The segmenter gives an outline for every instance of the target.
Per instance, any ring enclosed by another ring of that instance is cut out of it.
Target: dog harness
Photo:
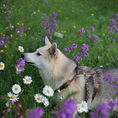
[[[75,78],[77,75],[84,74],[85,77],[86,77],[86,75],[91,75],[91,74],[94,74],[94,91],[93,91],[92,101],[93,101],[96,95],[97,92],[98,92],[98,89],[99,87],[97,83],[97,76],[96,76],[96,72],[94,70],[88,71],[88,72],[87,71],[77,71],[75,75],[71,80],[69,80],[65,83],[59,88],[57,90],[55,90],[55,92],[58,91],[59,89],[60,91],[68,87]],[[88,83],[87,80],[86,80],[86,84],[85,84],[85,101],[87,102],[89,98],[89,85]],[[85,78],[86,79],[86,78]]]

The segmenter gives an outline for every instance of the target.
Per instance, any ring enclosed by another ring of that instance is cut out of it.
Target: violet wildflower
[[[111,31],[110,33],[109,31],[109,34],[113,34],[115,33]]]
[[[118,90],[114,92],[116,93],[116,96],[118,96]]]
[[[109,110],[106,104],[105,103],[101,103],[96,107],[94,112],[90,112],[91,118],[99,118],[97,117],[102,118],[107,118],[109,114]]]
[[[81,33],[82,36],[85,32],[84,28],[83,28],[77,32]]]
[[[113,44],[115,44],[115,39],[112,40]]]
[[[76,35],[78,35],[77,32]]]
[[[91,32],[93,32],[95,30],[93,26],[91,27],[90,28]]]
[[[56,116],[56,118],[72,118],[74,114],[74,113],[76,110],[76,104],[74,100],[72,99],[70,99],[70,100],[63,103],[60,107],[60,111],[52,111],[52,114],[53,112]]]
[[[111,29],[111,27],[109,25],[108,28],[109,32]]]
[[[10,5],[6,5],[7,9],[9,6]]]
[[[74,56],[75,59],[79,64],[80,62],[82,59],[82,58],[76,55],[77,56]]]
[[[117,26],[114,25],[112,28],[115,30],[117,29]]]
[[[74,43],[71,47],[71,49],[76,49],[77,47],[78,46]]]
[[[49,36],[49,40],[52,39],[52,36]]]
[[[114,30],[118,33],[118,29]]]
[[[104,77],[105,82],[109,84],[110,86],[114,81],[114,79],[112,75],[110,74],[109,74],[105,76]]]
[[[45,0],[46,3],[49,3],[47,2],[49,1]]]
[[[97,46],[97,44],[94,44],[94,46]]]
[[[45,17],[41,16],[41,20]]]
[[[15,64],[17,72],[16,70],[16,74],[21,74],[21,71],[24,71],[25,69],[24,70],[25,62],[21,57],[20,60],[17,60],[17,64]]]
[[[40,38],[44,41],[45,41],[45,37]]]
[[[118,108],[117,101],[116,100],[112,101],[108,101],[107,106],[109,110],[114,110],[117,106]]]
[[[7,11],[7,15],[9,15],[11,12],[12,11]]]
[[[70,49],[68,48],[64,48],[65,52],[65,53],[69,53]]]
[[[2,41],[0,41],[0,45],[1,47],[4,46],[4,42]]]
[[[117,13],[115,17],[116,17],[117,20],[118,18],[118,14]]]
[[[43,108],[36,108],[36,109],[29,111],[27,115],[26,114],[26,118],[41,118],[43,116],[44,112]]]
[[[24,27],[23,26],[19,28],[21,29],[19,30],[22,35],[24,32]]]
[[[110,19],[110,21],[114,26],[116,23],[117,22],[113,19]]]
[[[95,43],[96,41],[99,37],[95,35],[94,38]]]
[[[13,27],[15,26],[11,25],[8,27],[12,30],[15,28]]]
[[[46,30],[45,30],[47,34],[50,34],[50,30],[48,29]]]
[[[87,38],[91,38],[91,35],[89,34],[88,33]]]

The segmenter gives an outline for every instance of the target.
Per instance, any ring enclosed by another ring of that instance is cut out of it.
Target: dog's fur
[[[78,70],[91,71],[92,69],[91,67],[83,66],[77,66],[77,64],[72,60],[66,57],[57,47],[56,43],[51,44],[47,37],[45,39],[45,46],[38,49],[33,53],[25,53],[21,55],[24,60],[28,63],[37,67],[38,67],[40,74],[45,84],[50,86],[55,90],[57,89],[68,80],[71,80],[74,76],[76,73],[77,68]],[[106,74],[113,74],[111,75],[115,78],[114,79],[118,78],[118,67],[117,69],[113,68],[109,68],[97,67],[99,68],[94,68],[97,74],[97,79],[99,86],[99,88],[98,93],[97,93],[93,102],[91,101],[93,93],[94,87],[94,80],[93,75],[87,75],[87,77],[86,78],[89,84],[89,93],[90,93],[88,101],[88,108],[90,109],[94,108],[101,102],[107,103],[108,100],[112,100],[112,99],[111,95],[115,95],[114,91],[115,91],[112,87],[105,82],[103,78]],[[74,98],[76,102],[76,103],[80,103],[83,99],[84,102],[85,98],[85,80],[84,75],[80,74],[82,75],[77,75],[73,82],[72,82],[70,86],[65,89],[64,89],[59,93],[55,93],[54,96],[54,101],[57,103],[60,97],[64,98],[70,93],[75,92],[73,91],[78,91],[78,94],[70,97],[73,98]]]

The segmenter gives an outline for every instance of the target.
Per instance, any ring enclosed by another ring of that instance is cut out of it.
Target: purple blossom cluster
[[[95,35],[94,37],[94,41],[95,43],[98,38],[99,40],[99,37]]]
[[[24,32],[24,27],[22,27],[24,26],[20,27],[20,31],[19,29],[16,29],[15,33],[21,36],[19,37],[22,37],[22,35]]]
[[[110,74],[106,75],[104,77],[105,82],[110,85],[113,84],[114,80],[115,81],[112,75]]]
[[[65,53],[69,53],[70,49],[68,48],[64,48]]]
[[[77,47],[77,46],[74,42],[73,45],[72,44],[71,49],[76,49]]]
[[[10,17],[5,16],[5,19],[8,21],[10,21]]]
[[[16,71],[17,69],[16,74],[21,74],[21,71],[24,71],[25,69],[24,70],[25,62],[21,57],[20,60],[17,60],[17,64],[15,64],[16,69]]]
[[[56,118],[72,118],[74,114],[74,113],[76,110],[76,104],[74,100],[72,99],[70,99],[70,100],[63,103],[60,107],[60,111],[52,111],[52,114],[53,112],[56,116]]]
[[[8,17],[9,16],[5,16],[5,19],[8,21],[10,21],[10,16]],[[7,15],[10,15],[11,11],[7,11]],[[7,8],[8,10],[9,5]]]
[[[37,108],[28,112],[28,115],[27,113],[26,118],[41,118],[43,116],[44,112],[43,108],[39,108],[41,107]]]
[[[91,112],[90,111],[91,118],[108,118],[109,113],[109,109],[105,103],[100,103],[95,109],[95,111]]]
[[[107,106],[110,111],[116,109],[114,108],[118,107],[118,103],[115,99],[114,101],[108,101]]]
[[[84,28],[80,29],[82,30],[78,30],[79,34],[80,32],[82,36],[85,32]]]
[[[46,34],[50,34],[52,32],[49,30],[56,31],[57,30],[57,26],[55,18],[57,17],[57,13],[53,12],[53,14],[51,16],[50,20],[46,19],[45,19],[43,23],[43,27],[46,27],[46,31],[45,29]],[[44,16],[41,16],[41,19],[43,19],[45,15],[44,13]],[[49,36],[49,39],[52,39],[52,36]],[[43,42],[45,39],[43,36],[42,38]],[[49,26],[52,25],[51,29],[49,29]]]
[[[116,21],[118,18],[118,14],[116,14],[115,18],[116,16]]]
[[[76,55],[77,56],[74,56],[75,59],[79,64],[81,60],[82,62],[82,58]]]
[[[0,41],[0,46],[2,46],[0,47],[5,46],[5,42],[7,45],[9,43],[8,38],[9,40],[9,36],[5,36],[7,37],[2,37]],[[6,42],[6,40],[7,40],[7,41]]]
[[[9,29],[13,30],[15,28],[13,27],[15,26],[11,25],[10,24]]]
[[[88,51],[87,53],[88,49],[88,45],[87,44],[83,44],[82,48],[78,53],[79,56],[80,54],[83,58],[89,56]]]
[[[94,26],[90,27],[91,32],[95,31],[94,27],[92,27]]]

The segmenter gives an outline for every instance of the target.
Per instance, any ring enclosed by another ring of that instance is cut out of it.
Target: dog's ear
[[[49,50],[49,52],[52,58],[56,58],[57,56],[57,44],[55,43],[53,43]]]
[[[47,36],[45,38],[45,45],[51,46],[51,44]]]

